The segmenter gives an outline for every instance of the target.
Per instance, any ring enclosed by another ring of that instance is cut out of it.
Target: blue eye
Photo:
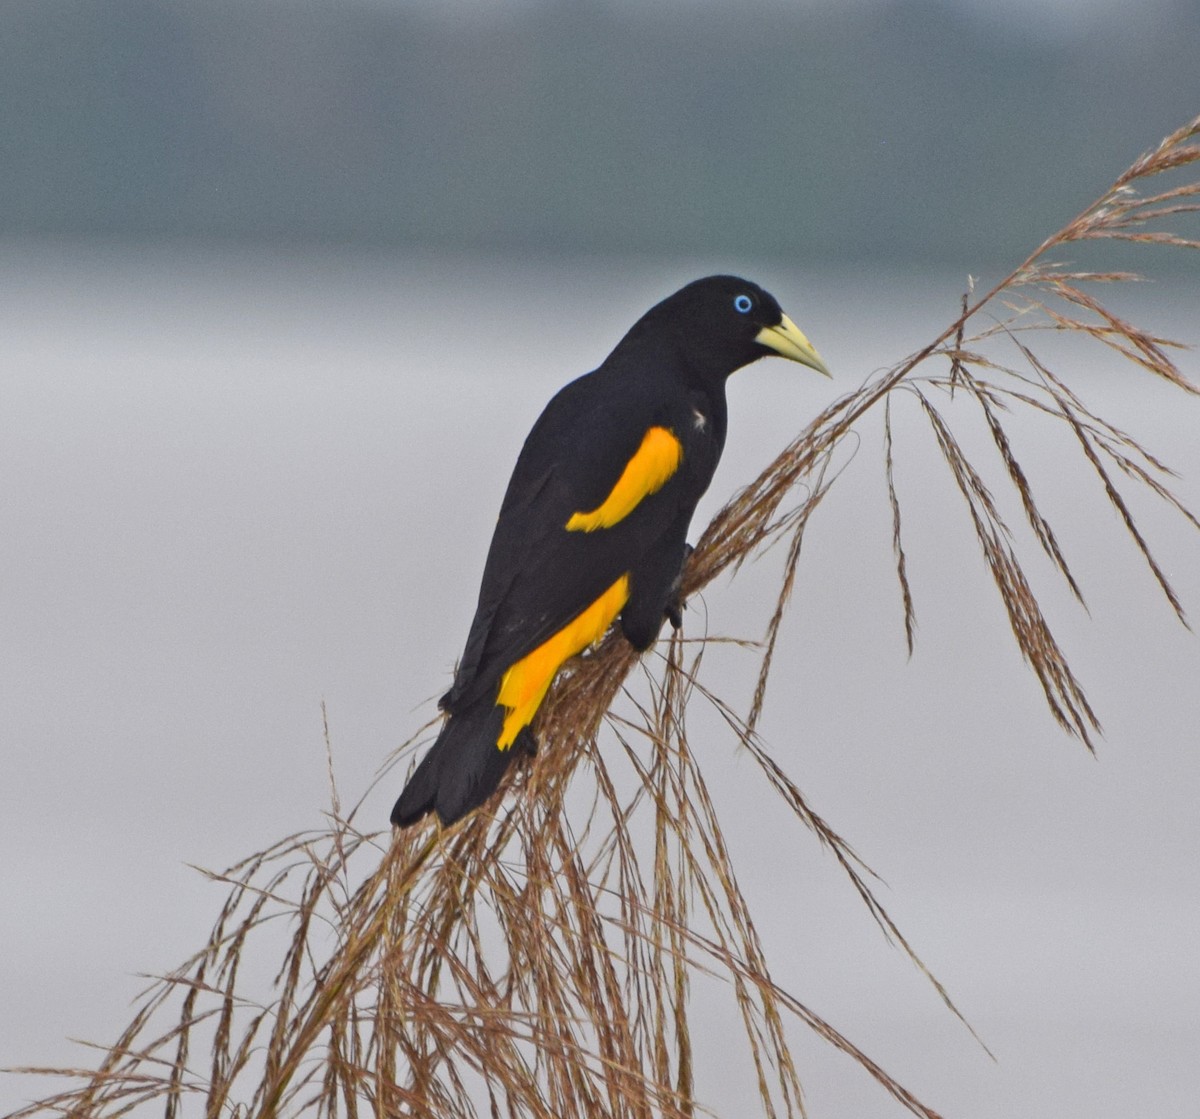
[[[754,304],[752,300],[747,294],[739,294],[734,298],[733,303],[735,309],[738,313],[745,314],[749,312]]]

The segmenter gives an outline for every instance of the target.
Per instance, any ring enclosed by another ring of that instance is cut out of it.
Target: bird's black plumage
[[[639,651],[652,644],[670,610],[686,553],[686,536],[694,509],[711,480],[724,445],[727,420],[725,381],[735,370],[773,352],[827,373],[818,355],[771,295],[749,281],[727,275],[694,281],[651,309],[633,326],[599,368],[568,384],[552,398],[525,440],[503,502],[487,558],[476,612],[451,689],[440,701],[448,720],[393,808],[392,823],[405,827],[433,810],[448,825],[479,805],[493,792],[515,753],[535,748],[529,724],[562,661],[594,642],[617,619],[625,636]]]

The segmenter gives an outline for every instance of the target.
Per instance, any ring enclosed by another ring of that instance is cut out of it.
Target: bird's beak
[[[787,315],[783,315],[779,324],[769,327],[764,327],[756,336],[756,341],[779,355],[804,365],[827,377],[833,377],[817,352],[804,334]]]

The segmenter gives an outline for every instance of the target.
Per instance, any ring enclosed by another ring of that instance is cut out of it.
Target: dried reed
[[[969,459],[950,422],[955,407],[978,409],[1036,541],[1077,597],[1083,596],[1006,431],[1007,415],[1029,408],[1063,423],[1065,442],[1077,445],[1181,621],[1184,612],[1113,479],[1146,488],[1200,526],[1167,487],[1170,471],[1131,436],[1090,409],[1032,348],[1038,331],[1054,330],[1096,342],[1187,392],[1197,392],[1168,356],[1171,344],[1118,317],[1092,293],[1096,284],[1133,278],[1126,273],[1070,271],[1049,254],[1081,242],[1106,238],[1198,248],[1197,240],[1161,231],[1156,223],[1197,211],[1200,179],[1152,191],[1162,174],[1195,171],[1200,117],[1136,162],[1104,195],[983,296],[965,295],[961,313],[930,345],[828,406],[704,531],[686,573],[688,595],[780,540],[787,544],[783,579],[761,651],[758,687],[746,716],[734,712],[701,682],[705,644],[672,637],[646,697],[612,708],[637,659],[616,634],[567,668],[540,716],[541,755],[515,772],[485,809],[446,832],[430,823],[394,836],[363,834],[336,801],[329,829],[287,838],[216,877],[229,895],[203,949],[146,993],[133,1020],[93,1070],[25,1070],[73,1077],[72,1086],[14,1114],[58,1113],[98,1119],[157,1104],[166,1115],[341,1116],[694,1116],[698,1111],[688,989],[704,975],[723,979],[757,1080],[760,1111],[767,1117],[804,1115],[801,1083],[788,1042],[788,1021],[798,1020],[850,1056],[916,1116],[935,1115],[834,1027],[774,982],[687,728],[693,702],[712,704],[791,811],[827,846],[885,932],[925,971],[871,890],[871,873],[815,810],[755,733],[782,618],[795,581],[806,525],[834,481],[825,471],[832,450],[870,410],[883,406],[885,473],[905,628],[911,648],[914,618],[893,462],[891,400],[898,390],[915,398],[957,487],[1021,653],[1039,679],[1052,717],[1091,748],[1099,722],[1038,605],[1015,541],[977,464]],[[275,981],[254,983],[266,965]]]

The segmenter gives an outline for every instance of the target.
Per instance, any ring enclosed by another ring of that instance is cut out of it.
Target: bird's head
[[[829,370],[805,335],[783,311],[775,298],[755,283],[735,276],[719,275],[695,280],[651,309],[630,333],[630,337],[661,338],[687,355],[689,365],[709,376],[723,378],[750,362],[774,354],[799,363],[829,377]]]

